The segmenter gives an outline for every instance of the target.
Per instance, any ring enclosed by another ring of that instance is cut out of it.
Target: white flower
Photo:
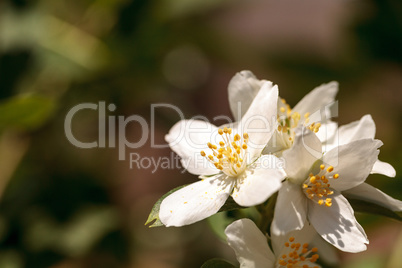
[[[331,139],[326,142],[323,146],[323,151],[328,151],[340,145],[344,145],[358,140],[367,139],[374,139],[376,130],[375,123],[370,115],[365,115],[359,120],[342,126],[335,130],[335,132]],[[366,183],[362,183],[362,184],[342,192],[348,197],[359,199],[374,203],[387,208],[393,211],[402,211],[402,202],[393,198],[376,188],[371,186]],[[377,160],[374,165],[371,171],[371,174],[375,173],[385,175],[389,177],[395,177],[396,173],[395,169],[388,163]]]
[[[331,115],[330,107],[333,103],[338,90],[338,82],[331,82],[315,88],[302,99],[293,109],[286,103],[285,99],[279,98],[278,102],[277,119],[277,128],[272,138],[269,142],[263,153],[268,154],[272,153],[279,154],[293,145],[295,133],[295,129],[302,124],[308,127],[319,135],[322,140],[329,138],[329,134],[334,134],[336,125],[330,121]],[[229,83],[228,92],[231,110],[236,120],[239,120],[247,111],[252,101],[256,96],[265,80],[258,80],[251,71],[243,71],[236,74]]]
[[[166,138],[170,146],[181,158],[182,164],[189,172],[200,176],[201,180],[185,187],[171,194],[162,201],[160,208],[159,217],[163,224],[167,226],[180,226],[190,224],[208,217],[218,212],[230,194],[240,206],[252,206],[262,203],[272,194],[278,190],[285,175],[283,169],[277,167],[279,159],[271,155],[260,156],[262,150],[272,135],[273,127],[269,125],[269,119],[276,116],[278,88],[267,81],[259,91],[257,96],[251,104],[247,112],[238,123],[233,124],[232,128],[219,128],[207,122],[198,120],[183,120],[173,126]]]
[[[287,179],[279,190],[272,227],[273,232],[277,234],[283,234],[293,230],[297,230],[302,228],[306,219],[313,225],[316,230],[325,240],[341,250],[351,252],[359,252],[365,250],[368,241],[363,229],[355,219],[353,209],[341,192],[351,189],[363,183],[371,171],[374,164],[378,158],[379,152],[378,148],[382,145],[381,141],[370,139],[358,140],[335,148],[326,153],[321,157],[322,144],[312,131],[298,129],[295,142],[292,148],[284,152],[285,168]]]
[[[372,115],[365,115],[359,120],[342,126],[338,128],[333,130],[335,134],[332,134],[330,139],[325,142],[323,150],[329,151],[331,149],[337,146],[347,144],[354,141],[364,139],[375,139],[376,128],[375,123],[371,116]],[[376,173],[388,176],[389,177],[395,177],[396,173],[395,169],[388,163],[377,160],[371,172],[372,173]]]
[[[267,239],[264,235],[250,219],[242,219],[234,222],[227,227],[225,231],[229,246],[234,249],[241,268],[285,268],[289,267],[298,268],[315,268],[322,267],[315,263],[319,257],[317,248],[312,248],[309,244],[317,233],[307,223],[301,231],[294,231],[287,234],[278,236],[272,235],[272,251],[268,245]]]

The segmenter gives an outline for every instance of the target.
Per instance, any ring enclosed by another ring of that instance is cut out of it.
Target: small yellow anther
[[[310,250],[314,253],[318,251],[319,250],[315,247]]]
[[[243,138],[247,140],[249,137],[248,133],[244,133],[243,136]]]
[[[232,132],[232,128],[228,128],[228,134],[231,134]]]
[[[222,129],[218,129],[218,131],[219,135],[223,135],[223,130]]]
[[[203,151],[200,152],[200,153],[203,157],[206,156],[206,153]]]
[[[294,237],[290,237],[289,240],[289,242],[292,242],[296,239]]]
[[[242,147],[245,151],[247,148],[248,148],[246,144],[243,144]]]
[[[330,166],[327,168],[327,172],[332,172],[334,168],[332,167],[334,166]]]
[[[338,179],[339,178],[339,174],[337,173],[333,175],[334,180],[335,179]]]
[[[280,107],[280,112],[283,113],[285,112],[285,108],[284,107]]]
[[[236,134],[234,137],[234,141],[239,141],[241,138],[239,134]]]
[[[324,200],[320,199],[319,201],[318,199],[318,204],[321,205],[325,204],[324,203]]]
[[[303,184],[303,188],[305,189],[309,187],[308,186],[307,184]]]
[[[308,118],[310,114],[309,112],[308,112],[304,114],[304,118]]]
[[[310,178],[310,182],[313,183],[316,181],[316,177],[314,176],[313,176]]]
[[[324,170],[325,169],[325,165],[321,164],[320,167],[321,170]]]

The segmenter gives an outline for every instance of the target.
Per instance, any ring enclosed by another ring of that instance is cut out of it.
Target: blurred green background
[[[236,72],[246,69],[253,71],[260,79],[270,80],[279,85],[280,95],[292,105],[317,85],[334,80],[340,82],[338,123],[343,124],[359,119],[365,114],[371,114],[377,125],[377,137],[386,144],[381,148],[380,159],[391,163],[397,169],[397,178],[370,175],[368,181],[394,197],[402,199],[402,145],[400,141],[402,126],[402,3],[398,0],[339,1],[297,0],[272,1],[186,0],[35,0],[1,0],[0,8],[0,267],[50,267],[57,268],[82,267],[187,268],[198,267],[210,258],[224,257],[236,264],[233,251],[212,233],[205,221],[182,228],[149,228],[143,225],[154,202],[167,191],[180,185],[196,181],[196,177],[177,168],[159,169],[130,167],[129,153],[137,153],[142,158],[174,157],[169,148],[151,148],[151,136],[146,136],[146,144],[138,149],[127,148],[125,161],[119,161],[117,148],[103,148],[81,149],[69,143],[64,132],[64,120],[69,110],[80,103],[116,104],[116,111],[107,111],[106,116],[122,116],[139,115],[151,122],[151,104],[168,103],[179,107],[187,118],[197,115],[204,115],[211,120],[218,115],[231,116],[227,100],[227,84]],[[402,236],[400,223],[379,216],[357,215],[370,239],[369,250],[360,254],[340,254],[344,267],[401,267]],[[81,141],[88,142],[99,140],[98,111],[86,109],[79,112],[73,119],[72,129],[75,137]],[[168,109],[158,109],[155,114],[154,140],[158,144],[164,143],[164,136],[180,116]],[[140,140],[143,133],[138,123],[129,123],[124,134],[131,143]]]

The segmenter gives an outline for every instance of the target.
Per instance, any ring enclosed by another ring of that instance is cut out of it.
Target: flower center
[[[310,249],[308,242],[302,245],[299,243],[295,243],[295,237],[290,237],[288,242],[284,244],[287,249],[288,254],[283,254],[279,260],[278,263],[280,268],[284,267],[289,268],[318,268],[318,266],[310,266],[306,264],[302,265],[299,263],[302,262],[308,261],[314,264],[318,259],[320,255],[311,253],[315,253],[319,250],[314,247]]]
[[[203,151],[200,152],[203,157],[204,157],[210,162],[214,164],[216,168],[224,172],[226,175],[234,177],[238,175],[243,172],[246,166],[246,161],[244,161],[246,156],[247,150],[247,144],[249,137],[247,133],[243,133],[243,135],[236,134],[232,137],[232,129],[225,127],[222,129],[218,129],[218,134],[222,137],[222,141],[219,142],[219,147],[209,142],[207,145],[212,152],[213,153],[208,155]]]
[[[324,205],[328,207],[332,206],[332,199],[327,197],[335,193],[330,189],[330,185],[328,182],[328,178],[339,179],[339,174],[328,175],[334,170],[333,166],[329,166],[326,170],[324,164],[320,165],[320,172],[316,175],[310,174],[308,179],[305,182],[302,187],[307,197],[315,202],[320,205]]]
[[[277,130],[281,137],[283,142],[288,148],[292,146],[295,136],[295,129],[298,125],[301,119],[301,115],[297,112],[293,112],[289,104],[287,104],[285,99],[281,99],[281,101],[278,105],[279,107],[277,117],[278,126]],[[316,133],[319,131],[321,124],[319,123],[315,124],[315,123],[308,125],[310,118],[309,119],[310,114],[305,112],[304,117],[304,122],[303,124],[307,126],[310,130]]]

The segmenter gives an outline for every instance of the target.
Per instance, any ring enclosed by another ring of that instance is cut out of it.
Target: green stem
[[[259,228],[264,234],[267,233],[269,227],[273,219],[274,214],[274,210],[277,198],[278,193],[274,193],[269,199],[266,204],[261,204],[263,205],[258,206],[258,211],[260,212],[261,218],[259,219],[258,226]]]

